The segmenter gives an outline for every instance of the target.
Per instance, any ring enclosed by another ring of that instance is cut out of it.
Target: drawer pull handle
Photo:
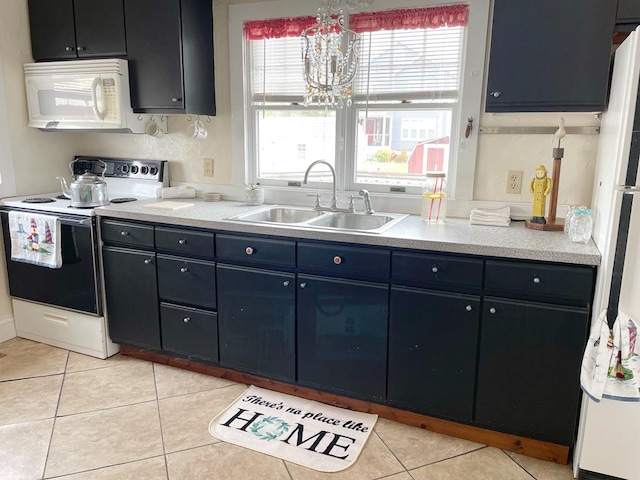
[[[343,260],[342,259],[340,256],[334,256],[333,261],[333,262],[335,265],[339,265],[341,264]]]
[[[491,314],[495,314],[496,313],[496,309],[495,307],[491,307],[489,310],[489,311]]]
[[[307,284],[305,283],[307,282],[303,282],[301,283],[300,284],[300,288],[305,288]]]
[[[254,248],[250,246],[248,246],[247,248],[246,246],[245,252],[247,255],[251,255],[254,254]]]
[[[152,263],[152,260],[150,259],[145,259],[144,261],[145,265],[146,263],[147,265]]]
[[[290,282],[288,281],[284,281],[283,284],[283,286],[288,287],[290,284]]]
[[[439,270],[437,266],[433,266],[431,270],[433,273],[437,273]]]
[[[125,236],[129,235],[129,232],[125,231],[121,231],[120,234],[121,236]]]
[[[181,245],[185,245],[187,242],[187,240],[183,239],[179,239],[178,242]]]
[[[534,277],[533,279],[533,283],[538,284],[541,282],[540,278],[538,277]]]
[[[465,308],[468,312],[472,311],[472,307],[471,305],[467,305]]]
[[[188,268],[186,267],[181,267],[180,270],[181,273],[186,273],[188,272]]]
[[[190,320],[190,316],[189,318],[188,316],[184,318],[183,321],[184,323],[188,323]]]

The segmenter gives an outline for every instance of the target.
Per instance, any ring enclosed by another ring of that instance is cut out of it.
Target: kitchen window
[[[297,185],[311,161],[323,159],[335,166],[338,176],[338,190],[356,191],[363,187],[376,192],[398,192],[419,193],[427,166],[434,165],[448,173],[450,190],[454,190],[459,175],[462,197],[471,200],[477,132],[470,138],[463,137],[468,118],[474,118],[478,126],[489,0],[442,6],[435,2],[410,0],[377,0],[372,5],[378,12],[345,12],[345,23],[360,34],[360,61],[354,85],[353,105],[338,109],[315,105],[304,107],[300,31],[315,23],[314,12],[318,4],[303,0],[299,2],[277,1],[230,6],[230,32],[232,79],[232,106],[241,102],[243,115],[242,140],[234,142],[244,150],[245,179],[250,182],[274,186]],[[310,182],[331,182],[330,170],[318,168],[311,171]],[[237,26],[242,26],[242,54],[234,53],[234,39],[238,39]],[[447,23],[437,28],[425,28],[425,23]],[[418,28],[404,28],[408,23],[423,22]],[[233,71],[244,87],[239,93]],[[429,151],[437,161],[428,162],[425,156]],[[276,16],[280,8],[290,16]],[[391,19],[397,27],[383,23]],[[300,144],[305,144],[304,156],[300,150]]]

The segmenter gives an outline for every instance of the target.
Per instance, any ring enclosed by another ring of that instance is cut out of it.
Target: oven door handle
[[[69,225],[86,226],[92,226],[92,217],[86,217],[80,218],[65,216],[58,216],[49,212],[27,212],[23,210],[13,210],[2,208],[0,212],[4,213],[8,213],[11,211],[20,211],[26,213],[40,213],[46,215],[50,215],[55,216],[61,224]]]

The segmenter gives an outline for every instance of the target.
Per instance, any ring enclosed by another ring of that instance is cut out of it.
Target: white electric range
[[[0,201],[0,210],[10,292],[14,311],[14,319],[18,336],[53,345],[100,358],[105,358],[118,352],[118,346],[110,341],[103,309],[102,275],[100,268],[98,238],[95,208],[71,208],[71,201],[60,192],[6,198]],[[75,176],[87,172],[102,176],[107,184],[107,195],[112,203],[136,201],[140,199],[156,198],[158,188],[169,186],[168,161],[88,157],[77,157],[70,165]],[[55,217],[60,233],[62,264],[61,268],[50,268],[11,259],[11,241],[9,216],[17,213],[27,218],[40,215]]]

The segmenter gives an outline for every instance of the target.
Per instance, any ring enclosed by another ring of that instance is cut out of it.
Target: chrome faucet
[[[333,195],[331,201],[331,207],[326,207],[322,206],[319,201],[319,195],[315,194],[311,194],[312,196],[316,196],[316,203],[314,209],[318,211],[337,211],[354,212],[353,207],[345,209],[341,209],[337,207],[336,186],[336,173],[334,168],[331,164],[324,160],[316,160],[309,165],[305,172],[304,177],[303,184],[308,184],[308,176],[310,171],[315,165],[320,164],[324,164],[328,166],[331,172],[332,176],[332,189]]]
[[[372,207],[370,198],[368,190],[364,189],[362,189],[357,193],[363,198],[365,207],[365,213],[367,214],[371,214],[375,213],[375,211]]]

